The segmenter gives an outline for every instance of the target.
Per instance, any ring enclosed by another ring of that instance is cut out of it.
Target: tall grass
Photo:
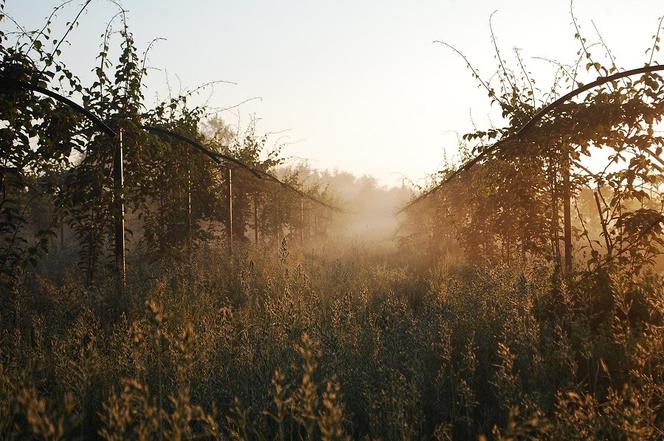
[[[442,439],[661,439],[664,434],[663,292],[661,279],[652,275],[638,279],[611,275],[569,289],[547,268],[468,267],[441,263],[423,268],[394,257],[386,259],[358,251],[329,258],[290,250],[275,252],[245,250],[231,260],[215,249],[203,249],[190,264],[136,262],[126,295],[119,299],[110,282],[87,288],[70,274],[59,284],[36,278],[6,304],[1,313],[0,370],[0,436],[4,439],[160,439]]]

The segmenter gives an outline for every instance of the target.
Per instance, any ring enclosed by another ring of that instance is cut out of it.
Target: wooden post
[[[233,212],[232,177],[232,170],[229,165],[226,170],[227,191],[228,205],[228,217],[227,221],[228,233],[228,250],[230,255],[234,254],[233,253]]]
[[[126,265],[125,232],[124,192],[123,159],[123,129],[119,129],[118,136],[114,152],[113,170],[115,211],[114,209],[115,225],[115,263],[120,289],[123,290],[126,286]]]
[[[563,153],[564,157],[562,167],[563,193],[563,202],[564,242],[564,252],[565,256],[564,267],[564,272],[569,275],[571,274],[573,269],[572,240],[571,217],[571,193],[570,170],[570,164],[569,153],[567,149]]]

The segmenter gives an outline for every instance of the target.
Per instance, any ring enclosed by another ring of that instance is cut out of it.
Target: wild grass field
[[[18,296],[2,305],[1,435],[5,439],[226,439],[474,439],[483,435],[493,439],[661,439],[662,422],[664,307],[662,279],[652,275],[635,284],[626,277],[610,276],[569,289],[545,266],[518,268],[437,263],[426,268],[393,255],[387,257],[356,249],[345,250],[336,258],[294,252],[243,252],[229,262],[213,248],[199,251],[193,264],[162,264],[145,268],[140,280],[130,280],[126,298],[120,299],[104,283],[86,290],[73,278],[58,285],[39,280],[29,296]]]
[[[283,132],[260,132],[257,118],[236,128],[219,116],[253,99],[221,110],[209,108],[205,97],[219,80],[148,101],[149,52],[159,37],[139,51],[120,2],[100,37],[100,52],[90,63],[92,81],[83,81],[68,67],[63,56],[92,1],[58,3],[39,27],[31,28],[9,14],[0,0],[0,397],[0,440],[282,440],[664,440],[664,159],[664,80],[658,60],[662,17],[641,66],[619,67],[600,33],[590,42],[570,7],[577,53],[566,63],[545,59],[552,67],[553,83],[537,82],[518,49],[510,59],[501,51],[488,19],[497,72],[485,80],[459,48],[442,43],[465,63],[503,125],[459,136],[457,161],[448,160],[420,186],[384,187],[375,178],[285,162]]]

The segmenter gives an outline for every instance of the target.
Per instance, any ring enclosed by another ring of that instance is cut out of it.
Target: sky
[[[169,87],[175,92],[219,79],[237,83],[216,85],[213,94],[204,93],[199,99],[214,107],[226,108],[253,97],[261,97],[220,115],[229,125],[243,128],[255,116],[259,133],[272,133],[271,144],[286,143],[283,153],[293,163],[305,160],[313,168],[348,171],[358,175],[370,174],[386,185],[399,185],[405,180],[421,185],[448,160],[458,159],[458,137],[470,131],[501,125],[500,116],[458,55],[434,41],[443,40],[461,50],[488,80],[497,68],[489,26],[489,17],[494,10],[493,25],[498,45],[508,64],[515,66],[514,49],[518,48],[537,85],[545,89],[551,82],[553,67],[538,56],[571,63],[578,49],[568,1],[488,0],[467,1],[447,0],[334,0],[232,0],[123,0],[139,52],[155,37],[165,37],[149,52],[146,98],[153,101],[167,96]],[[662,0],[619,1],[575,0],[573,9],[588,40],[597,40],[593,22],[622,68],[641,67],[648,59],[644,52],[650,45],[664,7]],[[109,0],[94,0],[78,26],[70,35],[71,45],[62,48],[67,65],[84,80],[90,80],[105,24],[117,9]],[[39,28],[58,0],[6,0],[6,11],[28,28]],[[71,20],[82,1],[77,0],[59,15],[61,24]]]

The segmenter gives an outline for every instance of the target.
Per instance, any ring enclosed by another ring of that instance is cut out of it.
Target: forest
[[[88,62],[95,81],[87,84],[63,62],[62,51],[92,0],[72,8],[69,0],[55,6],[40,28],[30,29],[5,11],[5,0],[0,0],[0,436],[8,440],[227,440],[398,440],[405,439],[466,440],[664,440],[664,157],[664,65],[659,65],[663,16],[655,23],[640,66],[619,66],[599,33],[586,32],[571,10],[572,29],[578,50],[569,64],[548,59],[553,81],[535,78],[518,52],[511,65],[490,29],[497,73],[483,76],[459,47],[436,41],[464,63],[491,107],[499,109],[507,125],[474,130],[459,138],[460,161],[449,161],[423,186],[385,187],[373,178],[289,163],[277,135],[260,132],[254,121],[242,130],[196,99],[214,83],[175,93],[155,105],[145,97],[148,54],[158,39],[138,49],[126,11],[120,5],[99,35],[99,54]]]

